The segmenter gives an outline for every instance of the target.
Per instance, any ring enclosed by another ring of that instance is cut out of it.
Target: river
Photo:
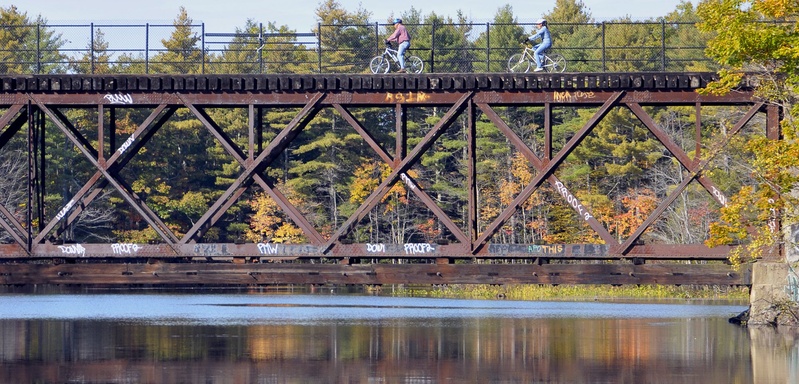
[[[747,329],[728,323],[728,319],[747,308],[740,303],[680,301],[637,302],[468,300],[397,297],[363,294],[343,294],[334,290],[321,293],[249,292],[125,292],[37,294],[0,293],[0,381],[4,383],[719,383],[799,383],[799,338],[798,334],[770,329]]]

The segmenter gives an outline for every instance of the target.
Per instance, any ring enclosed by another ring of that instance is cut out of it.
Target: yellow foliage
[[[264,193],[259,193],[250,201],[250,205],[255,212],[250,219],[250,228],[244,235],[246,239],[256,242],[263,242],[265,241],[287,243],[302,243],[306,241],[302,230],[289,220],[278,204],[269,196]],[[287,197],[290,203],[295,206],[299,206],[300,202],[295,193],[288,190]],[[287,187],[281,185],[281,191]]]

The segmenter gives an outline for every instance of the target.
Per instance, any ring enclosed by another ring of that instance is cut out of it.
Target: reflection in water
[[[728,324],[727,317],[740,311],[741,306],[623,304],[613,303],[561,303],[408,299],[372,297],[226,295],[51,295],[43,296],[0,296],[0,382],[120,382],[295,383],[317,382],[380,383],[534,383],[538,382],[645,383],[795,383],[799,349],[796,339],[769,329],[747,330]]]

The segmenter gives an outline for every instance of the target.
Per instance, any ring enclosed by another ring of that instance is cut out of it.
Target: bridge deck
[[[321,91],[417,91],[436,92],[477,90],[484,91],[581,90],[629,90],[650,91],[689,90],[703,88],[718,77],[715,73],[524,73],[520,74],[508,73],[467,74],[452,73],[432,74],[380,74],[266,75],[32,75],[0,75],[0,93],[32,92],[37,93],[55,92],[62,93],[111,92],[180,92],[298,92]]]

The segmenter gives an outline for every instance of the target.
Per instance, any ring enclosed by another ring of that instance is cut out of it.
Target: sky
[[[243,28],[247,20],[251,19],[258,23],[274,22],[278,26],[285,25],[298,32],[310,32],[317,22],[315,11],[323,0],[262,0],[207,0],[138,0],[128,1],[94,0],[0,0],[0,7],[7,8],[13,5],[33,19],[40,15],[51,25],[100,23],[117,24],[171,24],[178,14],[180,6],[184,5],[194,24],[205,23],[205,32],[234,32],[236,28]],[[424,16],[434,12],[440,16],[455,18],[459,9],[472,22],[491,22],[498,9],[506,4],[510,4],[519,22],[530,22],[551,11],[555,4],[554,0],[548,2],[525,0],[407,0],[403,1],[349,0],[337,0],[340,5],[349,12],[355,12],[360,6],[371,13],[370,21],[383,22],[400,15],[412,7]],[[596,21],[606,21],[628,16],[634,21],[656,19],[673,11],[683,0],[581,0]],[[695,0],[691,3],[695,5],[700,1]]]

